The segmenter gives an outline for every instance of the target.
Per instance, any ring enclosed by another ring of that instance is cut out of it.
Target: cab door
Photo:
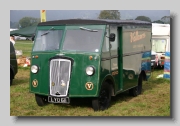
[[[120,80],[121,80],[121,74],[122,66],[121,68],[122,64],[122,59],[121,61],[122,57],[119,55],[120,51],[119,53],[119,48],[121,47],[119,43],[120,38],[119,37],[119,30],[117,26],[110,26],[110,34],[113,33],[115,34],[115,39],[112,43],[110,40],[110,53],[111,61],[110,59],[111,65],[111,74],[113,77],[115,81],[115,90],[118,91],[122,89],[122,84]]]

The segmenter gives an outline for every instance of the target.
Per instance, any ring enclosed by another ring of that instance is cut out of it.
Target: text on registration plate
[[[69,103],[70,101],[68,97],[61,98],[57,97],[48,96],[48,102],[55,103]]]

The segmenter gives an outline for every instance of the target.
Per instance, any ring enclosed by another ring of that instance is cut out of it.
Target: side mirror
[[[113,42],[114,40],[115,42],[115,34],[113,33],[111,33],[109,37],[109,41]]]

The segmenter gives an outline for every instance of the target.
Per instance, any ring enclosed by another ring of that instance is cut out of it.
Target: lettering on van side
[[[146,34],[145,33],[139,34],[138,31],[134,31],[136,32],[131,32],[130,35],[131,39],[130,40],[131,43],[134,42],[138,41],[145,38],[146,36]]]

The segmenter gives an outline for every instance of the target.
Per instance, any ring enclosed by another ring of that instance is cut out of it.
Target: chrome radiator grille
[[[69,86],[70,74],[71,66],[71,62],[70,60],[62,59],[54,59],[50,61],[50,95],[58,97],[67,96]]]

